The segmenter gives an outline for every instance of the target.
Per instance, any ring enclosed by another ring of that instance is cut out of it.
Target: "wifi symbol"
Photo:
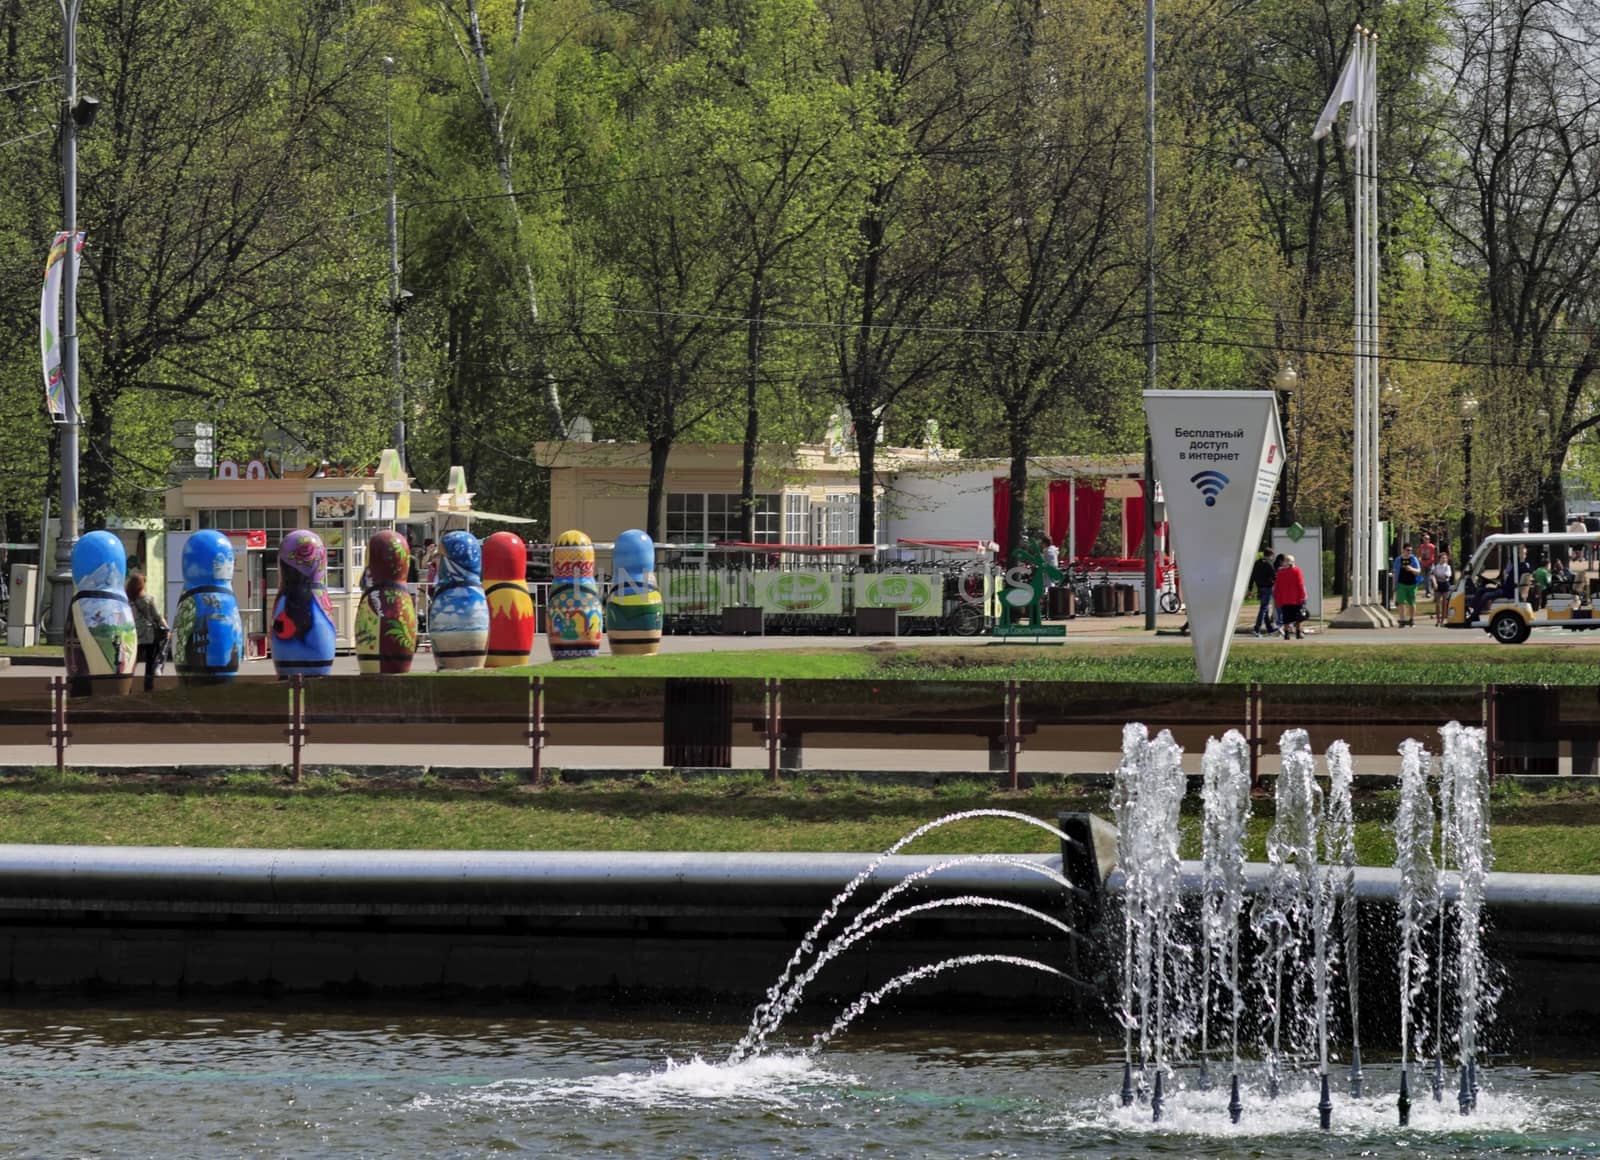
[[[1218,495],[1229,482],[1229,477],[1219,471],[1213,470],[1206,470],[1192,475],[1191,480],[1205,499],[1206,507],[1214,506]]]

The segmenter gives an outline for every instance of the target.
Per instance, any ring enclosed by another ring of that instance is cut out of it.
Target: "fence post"
[[[1246,734],[1249,750],[1249,782],[1252,790],[1259,788],[1261,751],[1264,743],[1261,735],[1262,699],[1261,685],[1257,682],[1252,682],[1247,686],[1246,701]]]
[[[1018,755],[1021,746],[1020,723],[1020,682],[1011,678],[1006,684],[1004,719],[1004,742],[1006,750],[1006,766],[1010,790],[1015,791],[1019,789]]]
[[[290,741],[292,762],[292,781],[297,784],[301,782],[303,771],[303,749],[308,732],[305,721],[304,702],[304,675],[296,673],[289,678],[289,725],[285,732]]]
[[[64,750],[70,742],[70,732],[67,716],[67,695],[68,683],[66,677],[54,676],[50,679],[51,699],[51,724],[49,732],[50,740],[55,750],[56,770],[58,774],[64,773]]]
[[[1498,727],[1498,700],[1495,684],[1482,685],[1482,697],[1481,718],[1485,733],[1485,750],[1488,768],[1488,781],[1492,788],[1500,771]]]
[[[768,779],[775,783],[779,780],[779,760],[782,735],[781,728],[781,681],[776,678],[767,678],[765,682],[766,686],[766,722],[765,737],[768,754]]]
[[[529,727],[525,733],[530,746],[532,784],[541,785],[543,781],[543,752],[546,742],[547,732],[544,726],[545,691],[542,675],[529,678]]]

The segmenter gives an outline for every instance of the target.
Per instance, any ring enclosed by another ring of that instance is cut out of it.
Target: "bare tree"
[[[1518,433],[1522,453],[1499,464],[1503,500],[1513,505],[1532,500],[1556,529],[1565,525],[1562,470],[1571,441],[1600,423],[1590,392],[1600,363],[1600,16],[1593,7],[1542,0],[1479,0],[1462,7],[1456,31],[1460,54],[1452,135],[1462,163],[1461,176],[1437,194],[1434,202],[1470,266],[1481,275],[1481,311],[1487,339],[1475,353],[1488,365],[1478,427]]]

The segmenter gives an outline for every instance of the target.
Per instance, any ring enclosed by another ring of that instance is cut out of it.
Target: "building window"
[[[803,493],[789,493],[783,496],[784,508],[784,525],[782,541],[791,544],[805,544],[810,534],[810,497]]]
[[[854,493],[833,493],[826,496],[821,524],[824,538],[821,542],[830,545],[846,545],[858,543],[859,519],[858,496]]]
[[[741,539],[740,498],[738,494],[715,493],[669,493],[666,498],[666,540],[671,544],[731,541]],[[773,493],[758,493],[754,498],[754,541],[760,543],[780,543],[782,538],[781,519],[781,496]]]

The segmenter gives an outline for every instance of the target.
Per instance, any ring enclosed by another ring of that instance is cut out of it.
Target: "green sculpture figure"
[[[1012,568],[1004,575],[1007,585],[1003,600],[1002,625],[1007,628],[1013,627],[1015,614],[1024,612],[1031,624],[1037,628],[1042,623],[1041,606],[1044,602],[1046,588],[1064,578],[1064,572],[1049,564],[1036,541],[1029,541],[1012,555]],[[1022,565],[1032,565],[1026,587],[1012,581],[1012,571]]]

